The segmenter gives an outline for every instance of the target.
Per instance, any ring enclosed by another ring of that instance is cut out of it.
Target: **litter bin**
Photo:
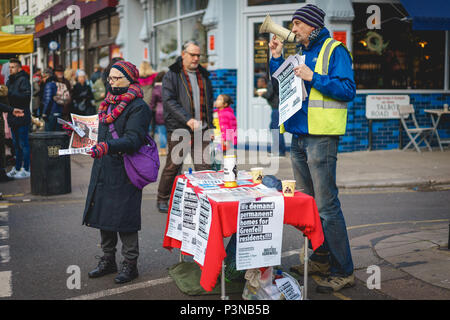
[[[65,149],[69,147],[69,136],[64,132],[37,132],[29,134],[29,138],[31,150],[31,193],[35,195],[54,195],[71,193],[71,176],[70,155],[59,156],[59,149]]]

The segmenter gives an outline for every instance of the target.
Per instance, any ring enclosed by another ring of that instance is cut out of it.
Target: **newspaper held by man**
[[[305,56],[296,55],[288,57],[281,66],[277,69],[272,76],[278,80],[279,88],[279,126],[282,124],[302,108],[302,102],[306,99],[307,95],[303,80],[295,75],[294,68],[305,63]]]

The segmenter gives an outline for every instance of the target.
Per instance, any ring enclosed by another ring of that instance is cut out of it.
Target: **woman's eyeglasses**
[[[108,82],[115,82],[123,78],[124,78],[124,76],[118,77],[112,76],[108,76],[107,79]]]

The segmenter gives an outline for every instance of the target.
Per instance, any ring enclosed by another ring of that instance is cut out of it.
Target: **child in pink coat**
[[[229,150],[231,148],[237,145],[237,123],[235,115],[231,105],[233,102],[230,96],[225,94],[220,94],[217,98],[215,102],[215,106],[214,113],[218,115],[214,119],[214,123],[216,130],[220,130],[221,142],[223,151]]]

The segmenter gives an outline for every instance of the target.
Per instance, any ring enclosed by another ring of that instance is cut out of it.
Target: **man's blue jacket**
[[[348,102],[354,99],[356,92],[356,87],[352,67],[352,59],[347,49],[340,45],[332,53],[329,64],[328,75],[320,75],[314,72],[312,81],[304,81],[305,87],[309,97],[312,86],[325,95],[337,100]],[[309,98],[302,102],[302,108],[288,120],[284,124],[286,131],[296,135],[308,135],[308,121],[307,116]],[[315,69],[316,61],[323,44],[326,39],[330,37],[329,31],[325,28],[323,28],[316,39],[310,42],[308,49],[302,45],[298,45],[306,57],[305,63],[313,72]],[[270,71],[271,75],[279,68],[284,61],[282,56],[278,58],[271,58],[270,63]],[[272,78],[274,89],[278,91],[278,83],[276,79]]]

